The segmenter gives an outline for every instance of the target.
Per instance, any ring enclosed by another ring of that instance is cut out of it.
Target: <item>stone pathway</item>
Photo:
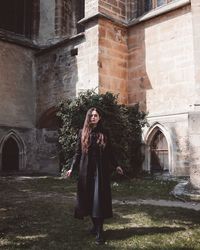
[[[134,200],[117,200],[113,199],[113,204],[126,205],[126,204],[135,205],[148,205],[157,206],[174,207],[178,207],[182,208],[191,209],[198,211],[200,211],[200,203],[196,202],[185,202],[179,201],[161,200],[155,200],[151,199],[139,200],[132,201]]]

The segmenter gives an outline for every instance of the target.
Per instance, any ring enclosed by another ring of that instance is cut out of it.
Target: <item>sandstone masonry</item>
[[[140,108],[148,113],[148,119],[149,125],[143,131],[144,170],[151,172],[166,172],[171,175],[191,175],[194,187],[199,173],[200,152],[199,127],[200,117],[199,113],[200,53],[200,12],[198,0],[185,0],[167,1],[161,6],[154,6],[148,10],[142,9],[148,1],[126,0],[87,0],[83,1],[59,0],[33,1],[32,8],[31,38],[20,36],[16,33],[10,32],[1,27],[0,32],[0,139],[0,171],[6,171],[6,161],[9,156],[8,149],[15,151],[15,158],[17,162],[16,170],[55,173],[60,172],[59,161],[59,152],[56,115],[56,104],[63,98],[71,98],[76,96],[82,91],[93,88],[100,93],[108,91],[119,94],[119,102],[128,105],[140,104]]]

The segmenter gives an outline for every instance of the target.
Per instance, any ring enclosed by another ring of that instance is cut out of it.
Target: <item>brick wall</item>
[[[126,10],[126,1],[122,0],[99,0],[99,12],[102,13],[107,14],[107,15],[116,19],[125,21],[127,19]]]
[[[126,28],[120,27],[102,18],[99,22],[99,38],[100,36],[99,43],[99,79],[100,91],[103,92],[109,91],[119,95],[119,101],[122,103],[127,103],[127,69],[128,65],[127,42],[127,32]]]

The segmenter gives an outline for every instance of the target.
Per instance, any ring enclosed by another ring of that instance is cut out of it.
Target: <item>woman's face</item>
[[[95,110],[93,110],[91,114],[90,123],[93,125],[95,125],[99,122],[100,118],[100,117],[97,111]]]

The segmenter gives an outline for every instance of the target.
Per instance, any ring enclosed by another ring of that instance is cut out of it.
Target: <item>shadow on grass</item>
[[[50,178],[28,179],[21,178],[17,180],[13,178],[0,179],[0,249],[5,250],[74,250],[113,249],[124,249],[137,250],[141,249],[150,250],[190,250],[199,249],[199,231],[200,219],[199,212],[193,210],[178,208],[170,208],[144,205],[139,206],[135,205],[114,205],[114,218],[105,222],[108,228],[105,232],[105,236],[107,240],[107,244],[101,247],[95,245],[95,238],[88,235],[87,229],[90,225],[90,217],[83,221],[73,219],[74,205],[74,201],[71,197],[75,189],[75,184],[66,180]],[[188,236],[186,233],[188,229]]]
[[[161,247],[163,246],[154,247],[156,246],[150,247],[151,246],[146,247],[142,247],[143,250],[196,250],[195,248],[189,247],[185,246],[187,247],[182,247],[176,246],[169,245],[165,246]],[[126,250],[139,250],[138,247],[133,247],[135,246],[126,248]]]
[[[121,229],[117,229],[111,230],[113,229],[108,229],[105,233],[106,238],[108,238],[111,240],[121,240],[129,238],[134,236],[139,235],[143,236],[144,235],[162,234],[169,234],[174,233],[180,231],[185,231],[186,229],[182,227],[130,227],[128,228]]]
[[[188,226],[195,226],[193,225],[199,226],[200,224],[200,220],[199,211],[197,211],[190,209],[174,207],[159,207],[148,205],[124,205],[126,206],[115,205],[114,208],[115,213],[115,217],[119,220],[121,224],[126,224],[130,222],[130,218],[124,218],[128,213],[133,220],[134,220],[138,218],[139,219],[144,216],[151,219],[155,223],[165,223],[166,221],[171,224],[172,223],[176,222],[178,225],[183,227]]]

